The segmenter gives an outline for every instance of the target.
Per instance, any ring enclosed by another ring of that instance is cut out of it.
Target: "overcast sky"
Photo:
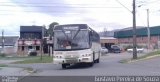
[[[60,24],[84,23],[87,24],[95,30],[99,32],[103,31],[105,27],[107,30],[122,29],[120,28],[132,27],[132,0],[0,0],[0,30],[4,29],[5,33],[5,35],[19,35],[19,29],[21,25],[44,25],[48,26],[49,24],[53,22],[57,22]],[[146,12],[146,8],[150,10],[150,26],[155,26],[160,25],[160,0],[136,0],[137,6],[137,26],[147,26]]]

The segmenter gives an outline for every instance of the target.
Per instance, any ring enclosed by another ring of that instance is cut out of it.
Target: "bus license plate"
[[[79,61],[76,60],[66,60],[67,63],[75,63]]]

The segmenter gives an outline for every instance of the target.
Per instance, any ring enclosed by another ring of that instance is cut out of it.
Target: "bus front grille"
[[[67,59],[75,59],[79,57],[75,55],[74,55],[69,55],[64,57]]]
[[[66,62],[69,63],[77,63],[79,61],[76,59],[66,59]]]

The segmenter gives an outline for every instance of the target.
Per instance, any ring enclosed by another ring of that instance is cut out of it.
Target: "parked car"
[[[28,55],[31,56],[37,56],[37,53],[35,49],[29,49],[28,51]]]
[[[136,48],[137,52],[141,53],[144,52],[144,48]],[[133,52],[133,48],[129,48],[128,50],[127,48],[127,52]]]
[[[115,53],[120,53],[121,51],[120,47],[116,45],[112,45],[110,51],[110,52]]]
[[[108,53],[108,49],[104,47],[101,47],[101,54],[105,54]]]

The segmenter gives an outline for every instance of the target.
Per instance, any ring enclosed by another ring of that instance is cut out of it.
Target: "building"
[[[102,37],[114,37],[114,31],[116,30],[111,30],[113,31],[109,31],[99,32],[99,35]]]
[[[114,34],[114,37],[118,39],[118,44],[119,44],[124,47],[131,46],[132,46],[133,42],[133,31],[132,33],[133,28],[125,28],[127,29],[122,29],[118,31],[117,30]],[[156,48],[160,48],[160,26],[153,26],[155,27],[150,27],[150,37],[151,35],[150,40],[150,48],[154,49]],[[148,38],[147,28],[145,27],[137,27],[136,31],[137,41],[137,45],[142,47],[147,48]]]
[[[106,47],[108,49],[110,49],[112,45],[114,45],[118,44],[118,40],[116,38],[112,37],[100,37],[100,40],[101,46]]]
[[[31,49],[32,49],[36,50],[38,54],[39,54],[43,53],[43,49],[41,48],[43,48],[42,44],[45,30],[44,26],[20,26],[20,37],[18,41],[18,49],[17,54],[20,55],[28,55],[28,51]]]
[[[53,56],[53,45],[54,47],[53,40],[53,36],[47,36],[49,37],[44,37],[44,43],[45,43],[43,47],[43,49],[44,53],[50,55],[48,56]]]
[[[11,55],[9,54],[13,55],[11,54],[16,54],[17,50],[17,43],[19,36],[4,36],[2,40],[2,35],[0,38],[0,52],[3,53]],[[3,49],[2,47],[3,44]],[[4,40],[3,41],[3,39],[4,39]]]

